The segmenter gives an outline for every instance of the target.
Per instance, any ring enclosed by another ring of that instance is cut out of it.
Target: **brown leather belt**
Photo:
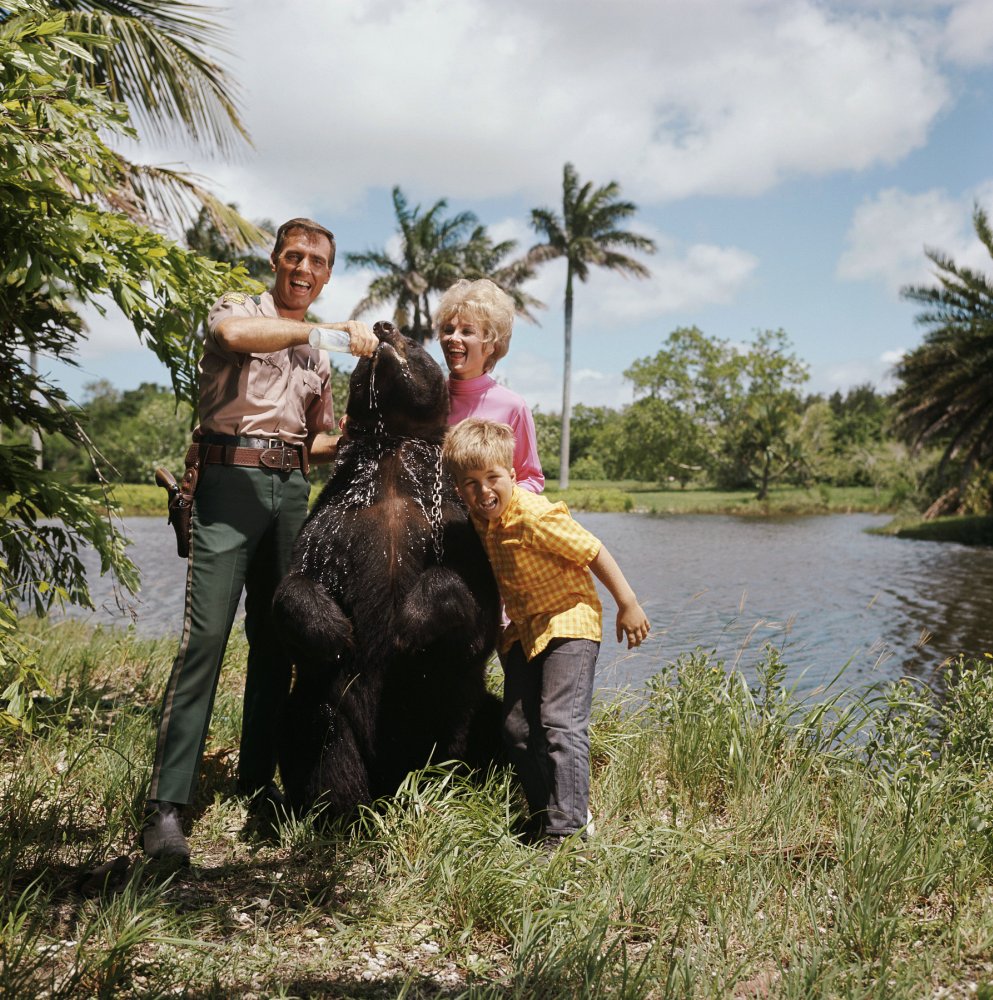
[[[187,465],[191,464],[191,459],[198,450],[201,463],[229,465],[257,468],[262,467],[284,472],[301,468],[300,447],[289,445],[263,448],[245,447],[234,445],[201,443],[192,447],[187,458]]]

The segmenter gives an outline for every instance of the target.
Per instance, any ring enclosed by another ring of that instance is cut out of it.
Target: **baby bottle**
[[[309,335],[309,343],[312,348],[335,352],[349,353],[350,349],[350,336],[347,332],[317,327],[313,327]]]

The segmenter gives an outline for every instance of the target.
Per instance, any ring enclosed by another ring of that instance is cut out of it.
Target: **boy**
[[[602,634],[602,610],[590,572],[598,578],[617,602],[616,640],[626,634],[629,649],[640,645],[651,627],[634,593],[606,548],[570,516],[564,503],[552,503],[517,486],[513,462],[515,436],[510,426],[472,417],[450,429],[442,453],[490,560],[510,622],[500,643],[504,673],[504,735],[511,761],[520,777],[532,816],[547,848],[553,849],[567,836],[584,832],[588,819],[589,777],[589,726],[595,665]]]

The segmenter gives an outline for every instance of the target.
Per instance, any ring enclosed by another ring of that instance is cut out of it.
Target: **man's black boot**
[[[142,830],[142,844],[145,854],[154,859],[172,860],[188,863],[190,856],[190,847],[183,832],[181,806],[171,802],[151,800],[147,804],[146,815]]]

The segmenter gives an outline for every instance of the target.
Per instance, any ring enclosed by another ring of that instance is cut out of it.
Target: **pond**
[[[993,652],[993,549],[867,535],[866,528],[887,523],[887,516],[863,514],[785,517],[762,519],[709,515],[654,516],[579,512],[577,519],[604,541],[636,591],[652,623],[653,634],[641,648],[630,652],[614,641],[614,606],[605,592],[605,638],[597,668],[600,687],[641,686],[645,679],[681,653],[699,646],[749,673],[766,642],[782,651],[789,679],[805,692],[827,683],[843,668],[846,687],[908,674],[934,685],[947,658]],[[186,564],[175,555],[174,535],[163,518],[126,518],[131,556],[142,571],[143,586],[126,614],[117,608],[109,581],[98,577],[96,561],[91,559],[91,585],[97,612],[70,612],[98,623],[133,624],[142,635],[180,635]]]

